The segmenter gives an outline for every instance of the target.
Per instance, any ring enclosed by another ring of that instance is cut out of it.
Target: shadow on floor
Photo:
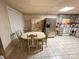
[[[27,49],[23,48],[25,47],[19,47],[18,45],[16,46],[15,47],[11,53],[7,58],[8,59],[28,59],[28,57],[29,57],[42,51],[42,50],[39,49],[38,51],[33,54],[30,55],[26,52],[28,52]],[[32,50],[36,50],[33,48],[32,48]],[[34,51],[32,51],[32,52],[33,52]]]

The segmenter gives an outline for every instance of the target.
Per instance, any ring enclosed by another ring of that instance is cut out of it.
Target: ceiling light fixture
[[[69,11],[75,8],[73,7],[65,7],[59,10],[60,11],[65,11],[63,12]]]

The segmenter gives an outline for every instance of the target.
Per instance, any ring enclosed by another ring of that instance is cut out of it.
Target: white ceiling
[[[19,10],[24,13],[33,14],[61,14],[59,13],[66,14],[79,14],[79,0],[5,0],[7,3],[16,9]],[[60,12],[58,11],[64,7],[75,7],[75,9],[67,12]]]

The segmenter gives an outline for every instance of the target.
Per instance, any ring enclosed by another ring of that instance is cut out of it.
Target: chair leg
[[[28,52],[30,55],[30,48],[29,46]]]
[[[38,39],[36,43],[37,45],[36,49],[39,49],[39,46]]]
[[[19,40],[18,44],[18,48],[21,48],[21,42]]]
[[[44,45],[47,47],[47,41],[44,41],[43,44]]]
[[[43,39],[42,41],[42,51],[43,49]]]
[[[47,40],[46,42],[46,48],[47,46]]]
[[[28,54],[31,54],[31,47],[28,47]]]
[[[20,42],[20,45],[22,49],[22,42]]]

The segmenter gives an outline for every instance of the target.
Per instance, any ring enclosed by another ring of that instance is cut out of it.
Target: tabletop
[[[27,35],[28,35],[32,34],[37,35],[36,39],[44,39],[46,37],[45,33],[41,32],[26,32],[28,33],[24,33],[21,37],[21,38],[26,39],[27,39]]]

